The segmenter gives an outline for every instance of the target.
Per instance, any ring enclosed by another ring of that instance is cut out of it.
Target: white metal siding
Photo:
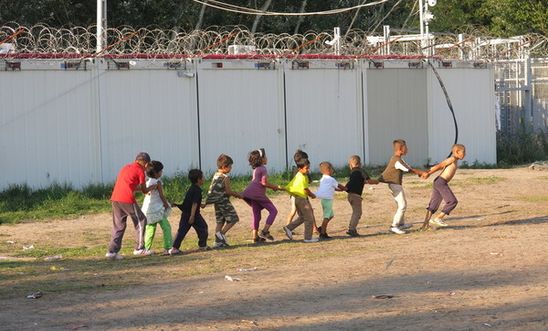
[[[495,120],[494,81],[490,69],[470,69],[461,68],[457,69],[437,69],[447,89],[454,108],[458,124],[459,134],[458,142],[464,144],[468,150],[465,160],[469,163],[477,162],[492,164],[496,164],[496,137]],[[438,162],[447,157],[454,142],[455,131],[452,116],[447,105],[445,97],[433,72],[429,68],[428,73],[428,106],[429,156],[432,162]]]
[[[280,170],[285,168],[285,132],[284,128],[282,72],[279,68],[275,70],[255,69],[255,61],[205,61],[200,64],[198,69],[199,95],[200,132],[202,171],[211,172],[216,171],[216,160],[221,153],[230,155],[234,159],[233,174],[247,174],[251,172],[248,161],[248,154],[252,149],[265,148],[268,159],[267,169],[272,170]],[[224,68],[213,68],[216,62],[224,62]]]
[[[363,157],[363,125],[360,87],[361,87],[359,70],[317,69],[304,69],[298,70],[286,69],[285,77],[286,83],[288,158],[290,162],[290,167],[294,165],[293,154],[299,148],[308,153],[312,163],[312,169],[318,170],[318,164],[323,161],[329,161],[336,167],[346,166],[348,157],[353,154],[357,154]]]
[[[405,139],[408,145],[409,153],[404,157],[411,165],[420,166],[426,164],[428,154],[426,91],[425,85],[426,81],[426,75],[424,69],[370,69],[366,71],[367,85],[367,131],[369,151],[369,163],[377,165],[386,164],[393,153],[392,148],[393,139]]]
[[[32,71],[0,72],[0,100],[2,100],[0,115],[0,151],[2,155],[4,175],[0,178],[0,187],[4,188],[9,184],[18,184],[27,183],[34,187],[48,186],[53,183],[71,183],[76,187],[100,180],[100,171],[95,147],[97,139],[95,109],[91,72]]]
[[[385,164],[392,152],[391,141],[396,138],[406,139],[409,145],[408,162],[420,166],[428,160],[438,161],[447,156],[454,137],[452,120],[442,92],[430,69],[409,69],[405,63],[393,63],[382,69],[336,69],[334,61],[310,61],[310,69],[292,70],[290,62],[277,63],[276,70],[256,69],[254,60],[208,60],[172,71],[157,61],[147,64],[140,61],[129,70],[107,70],[104,63],[90,65],[87,71],[63,71],[54,68],[0,73],[0,153],[3,157],[5,175],[0,178],[0,190],[14,183],[27,183],[33,187],[46,186],[54,182],[68,182],[78,187],[97,182],[112,182],[123,164],[131,162],[138,151],[145,151],[164,163],[167,176],[200,165],[205,172],[215,171],[218,154],[230,154],[235,161],[233,174],[250,174],[247,152],[260,147],[267,148],[269,170],[284,171],[287,159],[291,167],[293,152],[299,147],[309,153],[314,170],[322,160],[329,160],[337,166],[345,166],[349,154],[360,154],[367,164]],[[459,141],[467,146],[467,161],[496,162],[493,76],[489,69],[439,69],[453,102],[459,125]],[[216,68],[217,62],[223,62],[223,68]]]
[[[138,151],[147,151],[153,159],[161,161],[164,165],[164,174],[169,175],[198,166],[198,145],[196,105],[195,78],[181,77],[174,70],[141,70],[117,71],[105,71],[101,78],[101,145],[103,157],[103,172],[105,182],[114,180],[120,167],[125,164],[131,162]]]

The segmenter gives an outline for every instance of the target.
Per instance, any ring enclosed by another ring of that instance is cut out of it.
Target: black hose
[[[457,144],[458,140],[458,125],[452,103],[446,88],[439,74],[432,63],[428,60],[427,61],[428,65],[430,66],[436,77],[443,92],[444,93],[447,104],[452,115],[455,129],[455,135],[454,144]],[[451,156],[451,152],[450,151],[449,157]]]

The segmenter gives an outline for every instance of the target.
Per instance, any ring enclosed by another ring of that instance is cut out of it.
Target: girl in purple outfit
[[[268,181],[267,170],[265,166],[267,163],[267,159],[264,148],[259,148],[261,149],[251,151],[249,154],[249,163],[253,170],[252,180],[242,194],[245,201],[251,206],[253,213],[253,221],[252,225],[253,235],[253,240],[255,243],[259,242],[263,242],[267,239],[270,240],[274,240],[269,231],[270,226],[272,225],[278,212],[271,200],[266,195],[266,188],[269,188],[275,191],[282,189],[280,186],[271,184]],[[262,231],[259,228],[261,217],[261,210],[266,209],[269,213]]]

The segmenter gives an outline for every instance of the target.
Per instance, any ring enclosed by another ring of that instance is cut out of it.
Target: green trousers
[[[171,227],[169,222],[166,217],[159,222],[152,224],[147,224],[145,228],[145,249],[150,250],[152,246],[152,244],[156,230],[156,225],[159,224],[161,228],[163,233],[163,237],[164,249],[168,249],[172,247],[172,240]]]

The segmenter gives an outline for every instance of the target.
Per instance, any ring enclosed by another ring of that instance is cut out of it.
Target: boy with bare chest
[[[457,162],[465,157],[465,146],[460,144],[455,144],[452,148],[452,153],[450,157],[438,164],[432,167],[420,177],[424,179],[428,178],[431,174],[441,170],[441,174],[433,181],[433,190],[430,202],[427,208],[427,213],[423,224],[422,229],[427,229],[431,223],[439,227],[446,227],[447,225],[442,219],[451,212],[456,206],[458,201],[448,184],[454,176],[458,168]],[[432,217],[437,211],[443,199],[445,201],[445,205],[440,213],[433,217]]]

